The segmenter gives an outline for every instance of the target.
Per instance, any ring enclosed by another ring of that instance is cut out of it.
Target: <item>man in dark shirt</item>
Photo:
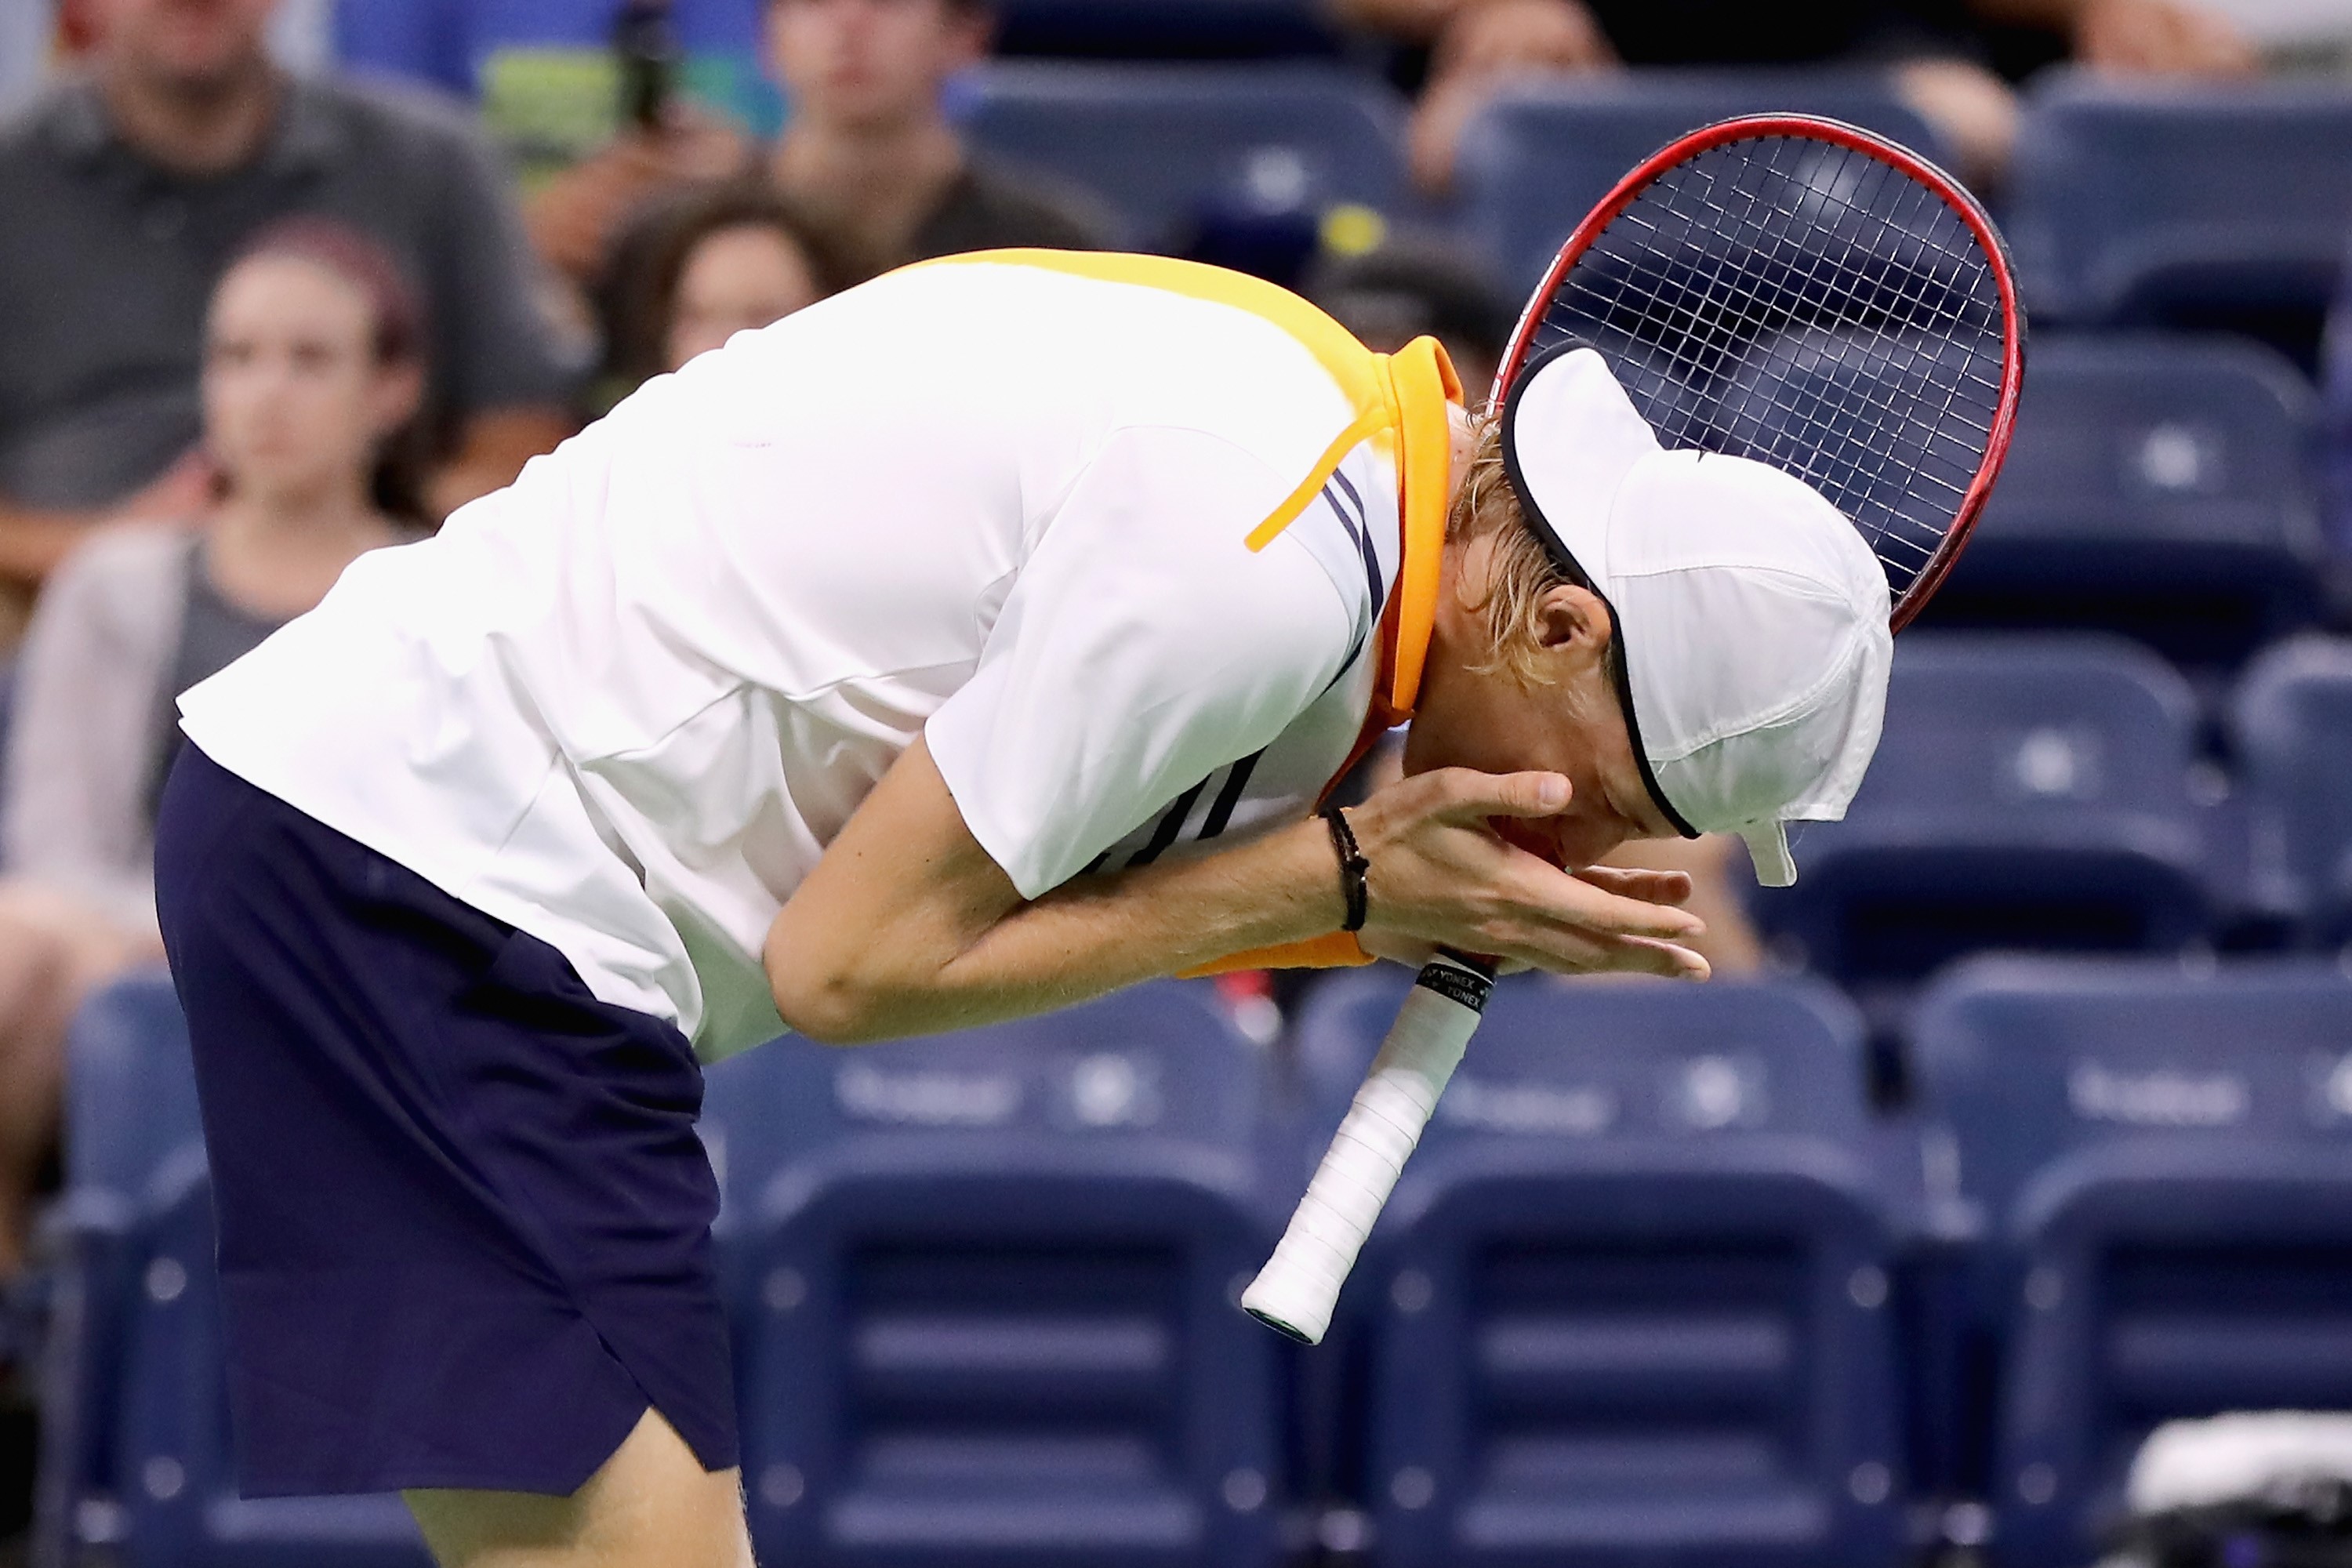
[[[319,213],[346,221],[383,240],[410,272],[431,318],[432,404],[451,454],[433,481],[433,500],[443,510],[509,481],[527,458],[560,440],[572,370],[534,299],[532,265],[499,167],[472,129],[435,106],[338,84],[293,80],[269,62],[263,36],[276,0],[93,0],[97,43],[85,73],[61,82],[0,132],[0,584],[36,584],[95,517],[123,510],[177,514],[202,499],[211,475],[196,454],[203,313],[217,271],[250,234],[289,213]]]
[[[1015,247],[1089,249],[1108,245],[1109,223],[1085,196],[976,158],[946,116],[941,95],[949,79],[985,59],[994,17],[987,0],[768,0],[768,56],[789,100],[786,130],[753,172],[770,180],[823,229],[845,274],[829,280],[844,287],[908,262],[971,250]],[[595,289],[619,235],[658,196],[701,179],[726,162],[723,129],[683,116],[664,132],[630,132],[553,183],[532,202],[531,226],[542,253],[585,289]]]

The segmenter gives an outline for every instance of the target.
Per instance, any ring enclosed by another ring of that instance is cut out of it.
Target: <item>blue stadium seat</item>
[[[2013,443],[1995,492],[1959,564],[1928,613],[1928,625],[2099,627],[2129,635],[2190,666],[2224,667],[2314,615],[2321,546],[2310,468],[2316,418],[2311,389],[2288,362],[2252,342],[2223,338],[2065,335],[2038,338],[2032,348]]]
[[[1980,1300],[2002,1346],[1989,1492],[1996,1511],[1995,1556],[2007,1568],[2067,1568],[2092,1560],[2119,1509],[2121,1481],[2136,1447],[2158,1422],[2242,1408],[2352,1408],[2352,977],[2330,964],[2270,962],[2194,971],[2162,962],[1983,960],[1946,976],[1921,1004],[1914,1042],[1928,1112],[1950,1127],[1961,1188],[1985,1208],[1996,1243]]]
[[[1402,109],[1392,91],[1338,68],[1309,65],[1108,66],[1014,63],[987,67],[974,83],[967,128],[980,147],[1010,162],[1086,186],[1111,205],[1124,224],[1123,243],[1139,248],[1177,243],[1207,213],[1311,214],[1342,201],[1385,210],[1397,205],[1404,190],[1397,137]]]
[[[37,1527],[47,1560],[68,1561],[76,1547],[110,1549],[131,1564],[423,1568],[428,1561],[404,1509],[393,1498],[247,1503],[236,1499],[229,1464],[209,1189],[186,1027],[168,975],[158,971],[122,979],[92,997],[76,1017],[68,1044],[65,1187],[51,1223],[58,1270],[42,1373],[44,1426]]]
[[[2173,951],[2204,935],[2211,916],[2201,868],[2200,824],[2189,791],[2195,711],[2187,684],[2160,659],[2127,642],[2088,635],[1912,635],[1898,641],[1882,744],[1844,823],[1798,825],[1790,835],[1801,875],[1793,889],[1759,890],[1753,907],[1759,921],[1792,955],[1841,980],[1901,985],[1947,960],[1979,948]]]
[[[1000,55],[1141,60],[1266,58],[1335,55],[1342,43],[1327,8],[1311,0],[1122,0],[1108,5],[1098,0],[998,0],[996,48]]]
[[[122,1479],[118,1500],[121,1558],[137,1568],[430,1568],[431,1561],[411,1515],[396,1496],[248,1500],[237,1496],[232,1465],[209,1182],[199,1150],[183,1150],[159,1176],[124,1340],[121,1406],[113,1470]]]
[[[1349,1289],[1371,1348],[1368,1471],[1375,1562],[1391,1565],[1891,1564],[1902,1559],[1906,1489],[1890,1295],[1896,1237],[1871,1159],[1860,1021],[1836,994],[1811,984],[1560,983],[1528,976],[1503,983]],[[1304,1067],[1333,1125],[1402,999],[1403,976],[1370,973],[1336,981],[1311,1002],[1299,1036]]]
[[[704,1116],[724,1169],[722,1236],[732,1262],[748,1494],[762,1560],[807,1564],[1265,1564],[1276,1560],[1287,1488],[1282,1459],[1283,1347],[1234,1305],[1271,1242],[1271,1226],[1252,1185],[1260,1060],[1199,987],[1171,983],[1127,993],[1049,1019],[840,1052],[788,1037],[712,1070]]]
[[[2232,727],[2242,764],[2251,825],[2252,868],[2258,899],[2288,913],[2313,937],[2331,943],[2352,939],[2352,641],[2312,637],[2283,644],[2252,666],[2233,702]]]
[[[2080,73],[2055,75],[2030,95],[2017,142],[2007,226],[2030,310],[2072,322],[2238,329],[2272,339],[2309,365],[2352,224],[2352,93],[2332,83],[2197,84]]]
[[[1632,70],[1591,79],[1526,84],[1501,91],[1465,131],[1457,174],[1468,231],[1514,289],[1531,291],[1572,229],[1613,185],[1643,159],[1685,132],[1733,116],[1777,110],[1821,115],[1861,125],[1937,158],[1941,145],[1929,125],[1902,100],[1885,73],[1854,70]]]
[[[37,1528],[47,1552],[60,1561],[77,1537],[96,1546],[114,1538],[121,1526],[111,1451],[125,1318],[136,1280],[140,1223],[158,1176],[175,1163],[202,1160],[202,1137],[185,1027],[168,974],[158,970],[121,979],[90,997],[71,1024],[67,1048],[63,1192],[45,1222],[45,1241],[53,1257],[56,1279],[44,1335],[42,1455],[37,1483]]]

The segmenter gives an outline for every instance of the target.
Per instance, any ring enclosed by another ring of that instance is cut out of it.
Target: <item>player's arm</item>
[[[1076,879],[1027,901],[970,831],[926,745],[908,750],[863,804],[772,924],[763,956],[780,1014],[796,1031],[836,1044],[893,1037],[1045,1012],[1142,980],[1180,972],[1242,950],[1309,939],[1337,930],[1344,914],[1337,866],[1325,825],[1311,819],[1206,856]],[[1395,783],[1349,814],[1370,866],[1368,937],[1374,948],[1445,943],[1565,973],[1608,970],[1703,976],[1705,962],[1675,943],[1699,931],[1698,920],[1668,904],[1607,891],[1503,842],[1489,818],[1547,816],[1567,805],[1569,783],[1551,773],[1496,776],[1452,769]]]

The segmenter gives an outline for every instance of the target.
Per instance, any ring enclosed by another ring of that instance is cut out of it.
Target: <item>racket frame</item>
[[[1960,218],[1990,258],[2000,304],[2003,331],[2002,390],[1978,468],[1941,542],[1892,607],[1890,628],[1900,631],[1931,598],[1958,558],[1997,479],[2011,438],[2024,363],[2025,321],[2019,305],[2009,248],[1979,202],[1946,171],[1907,148],[1860,127],[1825,117],[1769,112],[1724,120],[1677,137],[1630,171],[1573,230],[1519,316],[1491,392],[1489,406],[1498,410],[1565,279],[1600,235],[1661,174],[1713,148],[1741,140],[1786,137],[1822,142],[1881,160],[1928,189]]]

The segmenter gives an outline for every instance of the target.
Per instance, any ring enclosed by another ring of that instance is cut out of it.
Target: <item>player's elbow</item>
[[[771,973],[771,985],[777,1010],[786,1025],[798,1034],[825,1045],[845,1046],[866,1044],[894,1037],[892,1018],[896,1011],[878,989],[846,973],[812,973],[806,966],[797,966],[790,974]]]

